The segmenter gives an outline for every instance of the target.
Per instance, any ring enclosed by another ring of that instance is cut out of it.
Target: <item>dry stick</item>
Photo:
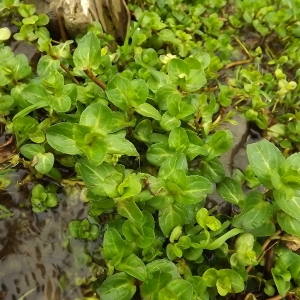
[[[250,63],[252,61],[252,57],[251,55],[246,48],[242,42],[235,36],[233,36],[238,43],[241,47],[245,53],[248,57],[248,59],[247,60],[243,60],[234,62],[228,64],[223,68],[229,68],[239,65]]]
[[[99,80],[90,70],[86,69],[82,71],[84,71],[84,72],[90,79],[104,90],[106,89],[106,84]]]
[[[281,238],[280,235],[281,231],[279,229],[277,232],[265,241],[265,242],[262,247],[262,251],[260,255],[257,258],[258,263],[260,261],[261,261],[267,251],[268,250],[266,250],[269,244],[272,240],[280,239]],[[248,266],[247,270],[246,268],[247,273],[249,273],[251,271],[253,266]]]
[[[63,22],[63,18],[60,12],[57,11],[56,13],[57,19],[58,24],[61,37],[63,42],[65,42],[67,39],[66,33]]]

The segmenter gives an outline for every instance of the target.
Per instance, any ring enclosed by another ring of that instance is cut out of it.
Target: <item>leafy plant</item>
[[[15,55],[10,47],[0,44],[0,97],[0,116],[7,132],[15,137],[18,154],[7,160],[26,169],[36,184],[31,191],[32,210],[37,213],[59,205],[54,184],[43,186],[45,178],[70,189],[84,186],[80,197],[88,204],[88,216],[82,220],[73,220],[68,227],[71,237],[93,241],[103,239],[100,250],[107,269],[106,278],[95,276],[89,279],[78,278],[78,284],[88,284],[100,299],[132,299],[136,294],[143,299],[220,299],[226,297],[241,297],[253,299],[259,294],[283,298],[289,295],[297,295],[299,287],[299,256],[295,249],[299,246],[300,156],[295,151],[298,146],[297,75],[292,79],[286,65],[298,65],[288,54],[272,58],[265,63],[267,50],[263,53],[263,46],[248,50],[241,38],[243,30],[251,28],[255,35],[278,38],[289,38],[292,46],[298,33],[297,7],[289,1],[261,1],[237,1],[233,7],[231,1],[153,1],[147,0],[143,10],[140,1],[132,1],[130,7],[137,18],[123,45],[114,54],[106,47],[109,39],[103,32],[99,23],[91,23],[86,34],[58,44],[53,42],[46,27],[48,20],[44,15],[36,15],[33,6],[7,1],[1,6],[1,12],[16,8],[21,17],[19,33],[14,34],[14,39],[29,42],[43,53],[34,72],[24,54]],[[249,165],[244,172],[236,169],[230,178],[219,157],[233,149],[234,135],[221,124],[232,122],[233,106],[261,129],[267,138],[247,146]],[[232,209],[225,215],[218,207],[208,208],[207,197],[215,190]],[[1,173],[1,189],[10,184]],[[6,29],[0,32],[0,40],[5,40],[9,36]],[[71,169],[72,175],[66,177],[61,168]],[[92,258],[86,254],[84,261],[90,266]],[[227,83],[222,78],[222,72],[228,72]],[[232,10],[238,10],[235,15],[226,15]],[[229,72],[234,67],[234,76]],[[243,54],[248,58],[241,60]]]

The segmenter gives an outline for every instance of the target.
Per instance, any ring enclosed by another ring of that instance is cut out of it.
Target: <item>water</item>
[[[51,300],[62,299],[66,300],[83,299],[83,294],[85,290],[76,285],[75,281],[78,276],[85,278],[91,276],[91,270],[82,259],[85,253],[94,254],[98,252],[100,240],[96,243],[86,243],[80,240],[75,240],[68,235],[67,226],[71,220],[84,218],[87,214],[85,205],[79,200],[78,194],[67,197],[63,189],[58,194],[60,202],[58,207],[39,214],[33,213],[30,206],[30,189],[34,186],[31,184],[22,186],[18,182],[26,177],[26,171],[20,170],[11,177],[12,183],[5,191],[0,192],[0,204],[4,205],[14,213],[14,217],[4,220],[0,220],[0,299],[19,300]],[[103,267],[97,266],[97,276],[105,273]]]

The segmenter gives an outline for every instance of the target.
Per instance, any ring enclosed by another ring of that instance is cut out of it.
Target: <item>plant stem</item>
[[[79,84],[79,83],[76,78],[72,75],[70,71],[60,60],[59,57],[55,56],[56,55],[51,55],[52,58],[56,60],[59,60],[60,62],[60,65],[63,69],[68,75],[75,84]]]
[[[77,185],[84,186],[85,186],[85,185],[83,181],[71,180],[66,179],[62,179],[60,183],[64,185],[69,185],[73,186],[77,184]]]
[[[106,84],[99,80],[90,70],[86,69],[82,71],[84,71],[84,72],[90,79],[104,90],[106,89]]]

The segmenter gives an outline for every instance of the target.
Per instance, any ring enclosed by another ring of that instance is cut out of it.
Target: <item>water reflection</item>
[[[71,201],[62,190],[58,195],[60,202],[58,207],[43,213],[35,214],[30,209],[30,190],[32,186],[21,186],[16,183],[26,175],[24,171],[20,170],[11,177],[12,183],[6,190],[0,193],[0,204],[4,205],[14,213],[13,217],[6,220],[0,220],[0,299],[47,300],[65,299],[66,300],[83,299],[82,289],[74,283],[77,277],[89,277],[91,273],[90,269],[82,259],[86,248],[91,254],[98,249],[98,245],[68,238],[67,225],[71,220],[86,217],[86,208],[81,201]]]

